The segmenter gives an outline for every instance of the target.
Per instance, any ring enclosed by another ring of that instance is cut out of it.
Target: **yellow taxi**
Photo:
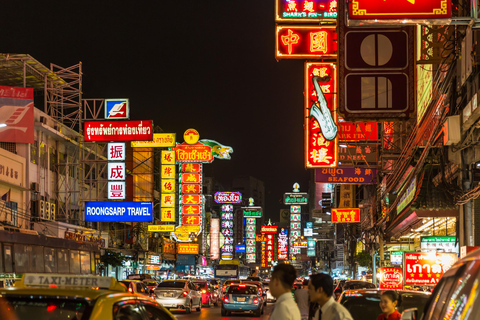
[[[15,320],[55,320],[59,319],[78,320],[98,319],[105,320],[172,320],[176,318],[154,300],[145,295],[128,292],[126,288],[112,277],[86,276],[51,274],[24,274],[21,280],[15,283],[15,287],[9,288],[0,288],[0,319]]]

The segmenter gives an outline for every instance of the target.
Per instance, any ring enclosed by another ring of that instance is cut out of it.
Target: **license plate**
[[[242,302],[246,301],[245,300],[244,296],[243,298],[238,297],[240,298],[237,298],[237,301]]]
[[[166,293],[165,292],[164,297],[173,297],[174,296],[173,293]]]

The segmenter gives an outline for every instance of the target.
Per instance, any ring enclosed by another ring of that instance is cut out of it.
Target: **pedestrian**
[[[309,296],[308,285],[309,281],[308,280],[304,280],[302,286],[302,288],[296,290],[294,294],[294,299],[297,304],[301,314],[301,319],[304,320],[308,320],[309,314],[310,301]]]
[[[383,292],[380,298],[380,307],[383,313],[378,316],[376,320],[401,320],[401,315],[396,309],[397,304],[398,306],[399,300],[399,295],[394,291],[389,291]]]
[[[301,316],[300,311],[292,295],[291,290],[297,275],[295,268],[289,264],[278,264],[273,270],[270,283],[270,289],[272,294],[277,300],[274,308],[269,319],[276,320],[301,320]]]
[[[313,319],[316,320],[353,320],[353,319],[348,310],[342,305],[336,302],[333,297],[333,293],[334,289],[333,284],[333,279],[328,274],[321,273],[310,276],[309,286],[310,298],[312,302],[318,302],[319,307]]]
[[[335,300],[338,302],[342,293],[342,289],[341,288],[337,288],[334,290]]]

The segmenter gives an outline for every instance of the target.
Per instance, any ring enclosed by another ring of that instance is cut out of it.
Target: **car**
[[[150,292],[155,289],[159,282],[153,279],[146,279],[142,281],[147,287],[149,293]]]
[[[207,281],[202,281],[194,280],[193,283],[196,286],[197,290],[201,292],[202,298],[202,304],[211,307],[214,305],[217,306],[218,304],[218,299],[219,297],[217,292],[214,286],[209,284]]]
[[[124,285],[119,284],[113,277],[104,277],[87,275],[83,276],[48,273],[44,274],[40,273],[32,274],[25,273],[21,279],[15,283],[15,288],[0,288],[0,319],[7,319],[28,320],[33,318],[38,319],[50,319],[93,320],[97,319],[108,320],[131,319],[156,319],[175,320],[174,316],[157,302],[147,296],[128,292]]]
[[[371,282],[358,280],[348,280],[344,282],[342,290],[344,291],[347,290],[366,289],[375,289],[377,288],[376,285]]]
[[[121,280],[120,283],[124,285],[130,293],[136,293],[146,295],[150,295],[150,291],[142,280]]]
[[[480,272],[480,250],[476,250],[454,263],[444,274],[436,285],[429,299],[424,307],[415,307],[405,311],[401,319],[421,319],[418,315],[424,310],[423,320],[435,320],[439,319],[460,320],[475,320],[480,319],[480,296],[479,292]]]
[[[264,287],[266,292],[267,302],[276,302],[276,298],[272,295],[269,287],[269,282],[263,282]]]
[[[259,290],[259,294],[262,298],[262,301],[265,306],[267,305],[267,294],[263,284],[263,282],[257,281],[250,281],[246,280],[248,281],[242,281],[242,284],[252,284],[257,286]]]
[[[360,289],[358,290],[347,290],[343,292],[338,302],[348,309],[354,320],[359,320],[376,319],[383,312],[379,306],[381,294],[386,290],[372,289]],[[399,302],[397,309],[400,313],[404,310],[414,307],[422,308],[430,297],[430,294],[425,292],[401,290],[395,290],[400,296]]]
[[[222,287],[220,294],[220,301],[223,301],[224,296],[228,287],[231,285],[239,284],[243,281],[241,280],[229,280],[225,281]]]
[[[185,310],[186,313],[191,313],[192,309],[196,308],[197,311],[201,311],[202,305],[202,298],[201,294],[190,280],[184,279],[178,279],[176,280],[166,280],[159,283],[153,293],[153,298],[168,309],[180,309]]]
[[[260,277],[256,276],[250,276],[245,280],[250,281],[257,281],[261,282],[262,280]]]
[[[262,298],[258,290],[258,286],[250,284],[236,284],[228,287],[225,295],[222,302],[221,315],[224,316],[229,316],[233,312],[253,312],[255,316],[260,316],[264,311],[264,305],[262,302]]]

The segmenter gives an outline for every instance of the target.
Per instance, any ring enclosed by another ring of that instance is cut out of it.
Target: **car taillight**
[[[259,304],[259,301],[257,297],[255,297],[253,301],[254,304],[257,305]]]
[[[133,293],[133,289],[130,287],[129,286],[128,291],[129,293]]]
[[[188,294],[188,292],[187,291],[183,291],[183,295],[185,298]]]
[[[225,297],[224,299],[224,303],[229,303],[228,297]]]
[[[48,307],[47,305],[47,310],[48,312],[52,312],[57,309],[57,306],[55,305],[49,305]]]

